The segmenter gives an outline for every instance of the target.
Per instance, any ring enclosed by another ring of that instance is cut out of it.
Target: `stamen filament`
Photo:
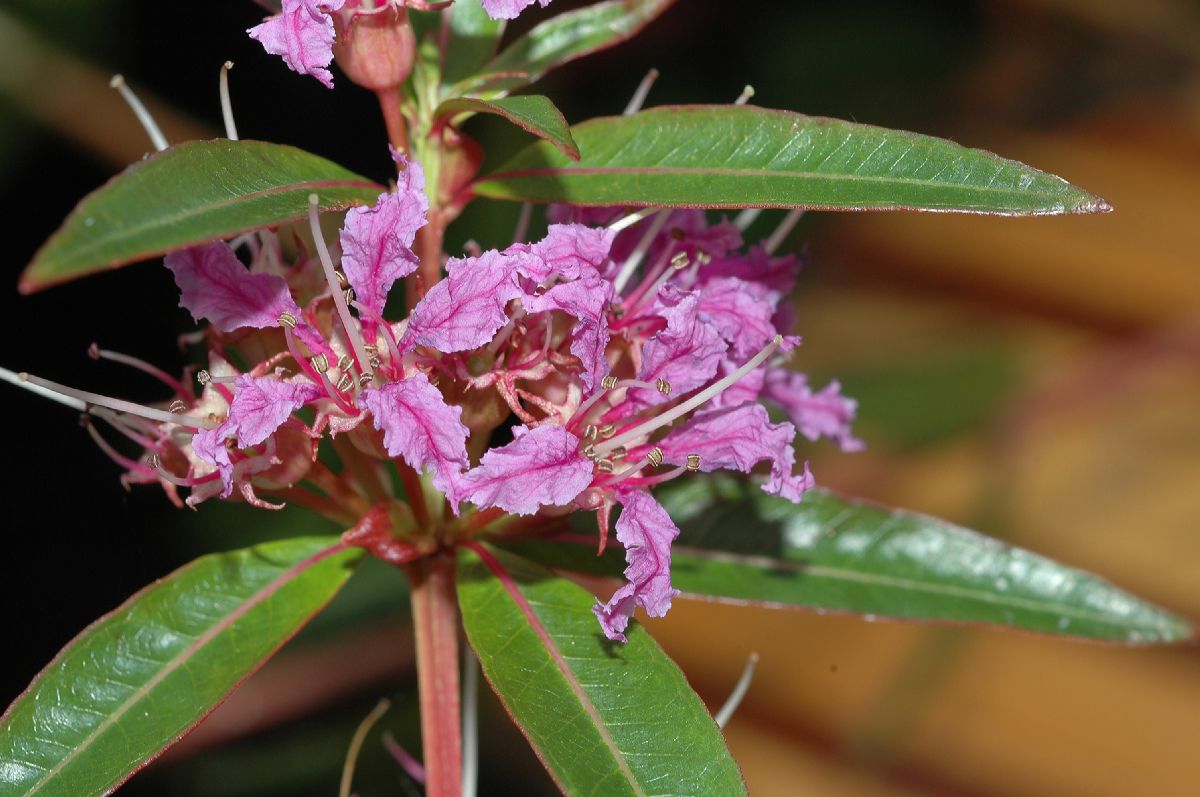
[[[744,377],[764,362],[783,342],[782,336],[777,335],[766,347],[738,369],[689,399],[659,415],[627,431],[597,445],[596,449],[598,456],[604,456],[615,448],[637,440],[666,425],[707,402]]]
[[[745,231],[759,216],[762,212],[762,208],[746,208],[736,217],[734,223],[740,231]]]
[[[85,421],[84,425],[89,435],[101,450],[105,454],[116,463],[130,471],[151,475],[154,471],[150,468],[119,453],[104,439],[91,423]]]
[[[745,105],[750,99],[754,97],[755,93],[754,87],[748,84],[743,89],[741,93],[734,102],[734,105],[740,106],[741,105]]]
[[[794,209],[789,211],[779,225],[767,240],[764,246],[767,255],[769,256],[774,254],[782,244],[804,214],[804,209]]]
[[[86,403],[74,398],[40,386],[34,383],[26,381],[21,375],[0,366],[0,379],[40,396],[64,405],[79,412],[89,411]]]
[[[364,344],[357,326],[349,312],[345,296],[336,275],[331,258],[319,225],[318,206],[318,196],[312,193],[309,197],[309,221],[318,252],[338,315],[353,349],[360,370],[364,370],[369,361],[364,349]]]
[[[153,457],[155,475],[177,486],[191,488],[220,479],[220,473],[216,471],[200,477],[179,477],[164,468],[159,457]]]
[[[531,202],[524,202],[521,207],[516,225],[514,230],[513,239],[514,244],[523,242],[528,230],[531,218],[533,206]]]
[[[638,112],[643,106],[652,87],[659,76],[659,72],[656,68],[651,68],[644,77],[638,86],[623,112],[623,115],[628,116]]]
[[[734,689],[724,704],[714,717],[715,721],[719,728],[724,728],[740,705],[752,681],[759,658],[758,652],[751,652],[746,665]]]
[[[649,226],[613,283],[615,292],[619,295],[623,289],[633,275],[666,222],[670,214],[670,210],[660,210]]]
[[[387,345],[393,368],[400,369],[402,355],[389,325],[384,318],[372,309],[358,301],[351,303],[361,314],[365,315],[378,326],[382,329],[384,338]]]
[[[125,82],[123,75],[117,74],[110,81],[110,86],[118,91],[133,112],[135,116],[146,132],[156,150],[161,152],[169,147],[169,143],[164,135],[147,109]]]
[[[625,216],[608,225],[608,229],[615,233],[618,233],[630,227],[653,214],[659,210],[652,207],[640,210]]]
[[[619,483],[633,476],[645,468],[654,464],[656,451],[657,452],[658,462],[661,463],[661,450],[656,448],[650,451],[646,456],[637,463],[622,471],[614,478],[604,483],[603,487],[607,488]]]
[[[18,381],[42,388],[47,392],[75,399],[83,405],[57,400],[81,411],[86,411],[88,405],[95,405],[147,418],[152,420],[200,429],[214,428],[217,424],[207,419],[194,416],[173,413],[144,406],[134,403],[68,387],[55,382],[25,373],[16,374]],[[8,381],[7,376],[1,375]],[[47,394],[34,390],[43,395]]]
[[[227,138],[235,141],[239,139],[232,109],[229,88],[228,74],[234,65],[232,61],[225,61],[220,70],[219,85],[220,101]]]
[[[186,390],[181,382],[157,367],[139,358],[113,351],[99,348],[96,343],[92,343],[88,350],[89,355],[95,359],[104,359],[124,364],[135,368],[155,377],[181,396],[189,396],[190,392]]]
[[[137,430],[128,425],[124,417],[113,411],[100,407],[90,407],[89,413],[104,420],[115,430],[129,439],[147,449],[152,450],[158,449],[159,445],[156,441],[142,434]]]

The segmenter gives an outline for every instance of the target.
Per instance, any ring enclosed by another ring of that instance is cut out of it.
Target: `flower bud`
[[[336,40],[333,50],[337,63],[349,79],[360,86],[376,92],[394,90],[406,80],[413,67],[416,51],[416,41],[404,6],[390,3],[371,9],[364,9],[359,0],[353,0],[335,14]]]

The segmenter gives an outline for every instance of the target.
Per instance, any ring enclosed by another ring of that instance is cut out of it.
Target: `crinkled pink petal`
[[[780,296],[763,285],[746,281],[735,277],[726,277],[706,282],[699,290],[698,312],[714,324],[725,340],[729,342],[735,356],[743,359],[752,356],[760,350],[777,334],[771,319]]]
[[[748,402],[756,402],[761,394],[765,381],[766,367],[760,367],[747,374],[710,400],[706,407],[712,409],[716,409],[737,407]],[[716,377],[720,379],[733,373],[743,364],[743,360],[734,360],[726,358],[721,361]]]
[[[783,296],[789,295],[795,287],[797,275],[800,270],[800,263],[794,255],[770,257],[761,246],[754,246],[745,254],[738,253],[716,258],[698,271],[701,282],[726,277],[736,277],[749,282],[758,284]]]
[[[517,244],[505,251],[512,253],[522,252],[532,256],[521,260],[518,267],[522,275],[534,280],[538,285],[545,284],[552,278],[559,280],[575,280],[587,275],[604,273],[609,267],[608,258],[615,234],[603,227],[588,227],[581,224],[551,224],[548,229],[546,237],[538,242],[530,244]]]
[[[535,2],[535,0],[481,0],[481,5],[492,19],[514,19],[524,10]],[[537,0],[542,7],[546,7],[551,0]]]
[[[771,474],[763,489],[771,494],[782,495],[796,502],[811,483],[811,476],[806,470],[796,477],[791,473],[796,460],[793,445],[796,431],[790,423],[772,424],[765,408],[759,404],[751,403],[737,407],[706,412],[695,416],[687,423],[673,430],[657,444],[662,449],[664,461],[676,465],[686,464],[688,454],[700,454],[700,471],[709,472],[719,469],[729,469],[749,473],[759,462],[768,461],[771,465]]]
[[[580,439],[560,426],[543,425],[532,429],[522,426],[513,427],[514,441],[502,447],[491,449],[484,454],[479,466],[467,472],[462,479],[462,499],[471,501],[481,508],[497,506],[508,512],[520,515],[534,514],[542,507],[567,505],[589,486],[593,477],[593,464],[579,453]]]
[[[433,286],[413,310],[401,345],[407,349],[415,345],[429,346],[445,354],[475,349],[491,341],[496,332],[508,322],[506,303],[522,294],[513,258],[492,250],[477,258],[451,259],[447,265],[448,276]]]
[[[680,593],[670,585],[671,545],[680,532],[665,510],[648,492],[631,491],[619,494],[618,498],[623,507],[615,527],[617,538],[625,547],[627,566],[624,574],[628,582],[617,590],[606,604],[597,604],[593,609],[607,638],[624,643],[626,639],[624,632],[636,606],[641,605],[651,617],[663,617],[670,608],[672,599]]]
[[[219,471],[222,489],[219,495],[223,498],[228,498],[232,493],[234,478],[234,467],[225,441],[236,434],[236,424],[229,418],[223,423],[212,429],[203,429],[196,432],[192,440],[192,450],[199,459],[213,466]]]
[[[408,379],[365,390],[358,399],[359,406],[372,413],[375,427],[384,432],[384,446],[391,457],[399,456],[417,471],[432,470],[434,485],[450,500],[456,514],[460,498],[458,490],[459,476],[469,465],[466,442],[470,432],[461,422],[462,408],[447,404],[439,391],[424,374],[418,373]]]
[[[309,382],[292,383],[269,377],[257,378],[243,373],[235,382],[233,400],[230,405],[228,418],[236,430],[239,448],[259,445],[272,435],[292,414],[306,404],[324,395],[323,388]]]
[[[833,438],[845,453],[864,449],[864,442],[851,434],[851,425],[856,415],[857,401],[841,395],[839,382],[833,380],[822,390],[816,393],[812,391],[804,374],[784,369],[771,369],[767,375],[764,388],[765,397],[783,408],[797,428],[807,439],[815,441],[821,437]]]
[[[428,202],[424,189],[424,176],[419,163],[410,162],[401,174],[401,181],[395,193],[383,193],[371,208],[353,208],[347,212],[340,236],[342,255],[341,266],[359,301],[381,316],[388,294],[396,280],[414,272],[420,262],[411,249],[417,231],[425,225]]]
[[[607,313],[614,297],[613,284],[592,271],[571,282],[558,283],[541,295],[523,297],[523,305],[528,312],[535,313],[557,310],[576,318],[577,322],[572,332],[571,353],[580,359],[584,368],[579,378],[590,392],[608,372],[609,364],[605,354],[610,338]]]
[[[328,88],[333,88],[332,76],[328,68],[333,59],[332,48],[335,36],[334,22],[328,14],[340,9],[346,0],[283,0],[281,13],[248,30],[250,36],[261,43],[268,53],[280,56],[291,70],[315,77]]]
[[[272,274],[250,274],[225,242],[215,242],[168,253],[164,260],[165,266],[173,272],[175,281],[181,292],[180,306],[186,308],[197,322],[205,318],[223,332],[230,332],[243,327],[264,328],[279,326],[278,318],[285,312],[299,318],[300,310],[290,293],[287,283],[282,277]]]
[[[643,346],[643,359],[638,379],[649,382],[664,379],[672,386],[671,396],[697,388],[713,377],[728,348],[718,328],[705,318],[701,318],[698,311],[698,294],[679,290],[670,285],[664,285],[659,294],[656,312],[667,321],[667,327],[656,334]],[[639,389],[630,392],[637,405],[646,406],[661,403],[671,397],[655,390]]]

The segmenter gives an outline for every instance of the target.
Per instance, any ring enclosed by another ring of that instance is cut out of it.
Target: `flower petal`
[[[460,474],[469,466],[466,443],[470,431],[461,423],[462,407],[448,405],[436,387],[432,385],[424,374],[419,373],[407,379],[364,390],[357,402],[372,414],[375,428],[383,431],[385,448],[390,456],[399,456],[417,471],[432,470],[434,484],[450,501],[456,513],[460,498],[457,486]]]
[[[663,378],[669,383],[674,394],[694,389],[702,385],[714,376],[728,348],[716,326],[698,314],[698,293],[681,291],[668,284],[660,289],[657,310],[658,314],[667,320],[667,326],[644,344],[642,364],[638,378],[649,383]],[[642,407],[667,401],[669,396],[651,389],[637,389],[630,392],[634,401]]]
[[[772,320],[780,295],[761,284],[750,282],[734,277],[724,277],[706,282],[699,290],[698,312],[714,324],[724,339],[729,342],[736,357],[744,359],[761,350],[777,333]]]
[[[396,280],[414,272],[420,262],[411,249],[417,231],[425,225],[428,202],[424,189],[424,175],[418,162],[410,162],[401,174],[401,183],[395,193],[383,193],[371,208],[353,208],[347,212],[340,236],[342,252],[342,268],[359,301],[371,309],[377,315],[382,315],[388,293]]]
[[[704,281],[726,277],[735,277],[758,284],[783,296],[789,295],[795,287],[797,275],[800,269],[800,263],[794,255],[770,257],[761,246],[754,246],[745,254],[738,253],[716,258],[699,271],[700,279]]]
[[[514,19],[536,0],[481,0],[481,5],[492,19]],[[538,0],[542,7],[546,7],[551,0]]]
[[[580,359],[583,367],[580,377],[588,392],[592,390],[609,371],[609,364],[605,354],[610,338],[607,313],[614,297],[613,284],[595,273],[589,273],[574,281],[556,284],[543,294],[523,297],[523,305],[528,312],[537,313],[558,310],[578,320],[572,332],[571,353]]]
[[[506,306],[510,300],[521,295],[514,259],[492,249],[477,258],[451,259],[447,266],[448,276],[433,286],[412,312],[402,343],[403,347],[410,348],[414,345],[429,346],[445,354],[475,349],[491,341],[496,332],[508,322]]]
[[[835,379],[817,394],[812,391],[804,374],[783,369],[771,369],[767,374],[764,389],[765,397],[783,408],[792,422],[807,439],[815,441],[821,437],[827,437],[836,441],[844,452],[861,451],[865,447],[862,440],[853,436],[850,429],[857,410],[857,401],[840,395],[840,385]]]
[[[672,599],[680,593],[670,585],[671,544],[680,532],[665,510],[648,492],[631,491],[617,495],[623,507],[616,524],[617,539],[625,546],[627,566],[624,573],[628,582],[617,590],[606,604],[597,604],[593,609],[607,638],[624,643],[626,639],[624,632],[636,606],[641,605],[651,617],[663,617],[670,608]]]
[[[763,490],[798,502],[802,493],[811,486],[812,480],[806,465],[803,474],[793,476],[792,471],[795,461],[793,443],[796,431],[790,423],[772,424],[765,408],[758,404],[748,403],[737,407],[711,411],[696,415],[687,423],[673,430],[658,443],[665,461],[675,465],[685,465],[689,454],[700,454],[700,471],[709,472],[719,469],[729,469],[749,473],[760,461],[771,462],[771,474]]]
[[[268,53],[281,56],[289,68],[298,73],[313,76],[328,88],[333,88],[332,76],[328,68],[333,59],[332,48],[335,36],[334,22],[328,14],[340,9],[346,0],[283,0],[281,13],[248,30],[250,36],[261,43]]]
[[[278,318],[285,312],[299,318],[301,314],[283,278],[273,274],[250,274],[225,242],[215,242],[168,253],[164,260],[165,266],[173,272],[175,281],[181,292],[180,306],[186,308],[197,322],[205,318],[223,332],[230,332],[243,327],[264,328],[279,326]]]
[[[511,513],[526,515],[535,513],[543,506],[566,506],[589,486],[593,477],[593,464],[579,453],[580,439],[561,427],[545,425],[532,429],[522,426],[513,427],[514,440],[506,446],[491,449],[483,455],[480,465],[462,476],[462,497],[482,508],[497,506]]]
[[[323,395],[325,390],[310,382],[291,383],[272,378],[256,378],[245,373],[236,380],[234,398],[230,405],[228,418],[236,430],[238,446],[242,448],[259,445],[272,435],[299,408]]]
[[[560,280],[577,280],[585,275],[604,273],[608,268],[607,262],[614,237],[613,233],[605,227],[588,227],[581,224],[551,224],[548,229],[546,237],[534,244],[517,244],[507,249],[508,253],[523,253],[531,256],[521,259],[518,267],[522,275],[532,279],[540,285],[545,284],[552,278]]]
[[[234,465],[231,460],[230,454],[225,442],[236,433],[236,424],[228,419],[224,423],[212,429],[201,429],[193,436],[191,445],[194,453],[200,460],[214,467],[218,470],[222,487],[220,498],[228,498],[232,493],[234,477]]]

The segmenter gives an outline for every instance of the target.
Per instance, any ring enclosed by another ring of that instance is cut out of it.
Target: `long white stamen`
[[[123,455],[114,449],[100,434],[91,423],[85,423],[85,427],[89,435],[101,450],[105,454],[116,463],[130,471],[148,474],[152,472],[150,468]]]
[[[9,378],[7,369],[1,369],[0,377],[25,387],[81,411],[86,411],[88,405],[95,405],[139,416],[161,422],[199,429],[213,428],[218,424],[205,418],[181,414],[177,414],[144,406],[134,403],[68,387],[61,384],[25,373],[15,375],[17,382]],[[33,390],[37,386],[44,390]],[[65,401],[66,397],[76,401]],[[62,394],[57,397],[51,394]]]
[[[617,447],[630,443],[670,423],[710,400],[754,370],[772,354],[783,342],[782,336],[777,335],[766,347],[742,366],[688,400],[645,422],[596,446],[597,456],[603,456]]]
[[[733,105],[745,105],[750,99],[754,97],[755,93],[753,86],[747,84],[743,89],[741,93],[735,101]]]
[[[763,210],[759,208],[747,208],[742,211],[735,219],[734,223],[740,231],[745,231],[759,216]]]
[[[773,255],[783,243],[805,212],[803,209],[792,209],[784,218],[765,243],[765,250],[767,255]]]
[[[670,214],[670,210],[660,210],[657,214],[622,268],[618,276],[614,281],[614,290],[619,295],[641,263],[656,237],[660,233]]]
[[[228,74],[234,65],[232,61],[225,61],[221,68],[219,82],[220,101],[227,138],[231,140],[238,140],[237,128],[234,120],[230,96]]]
[[[532,214],[533,207],[532,203],[527,202],[522,204],[513,236],[513,244],[522,243],[527,234]]]
[[[369,366],[369,359],[366,354],[363,341],[356,324],[350,314],[342,288],[335,274],[335,270],[319,224],[318,207],[318,196],[312,193],[309,197],[309,217],[311,230],[331,293],[333,301],[344,329],[354,351],[360,367],[365,371]]]
[[[623,115],[631,115],[641,110],[650,91],[659,76],[658,70],[654,68],[649,70],[640,83],[623,112]]]
[[[464,645],[463,656],[462,755],[463,760],[462,777],[462,797],[475,797],[477,792],[478,774],[478,693],[479,664],[469,646]]]
[[[21,375],[0,366],[0,379],[38,395],[64,405],[79,412],[86,412],[88,408],[86,403],[73,397],[62,394],[25,380]]]
[[[150,113],[125,82],[122,75],[116,74],[110,81],[110,86],[118,91],[135,115],[147,134],[156,150],[161,152],[169,147],[169,143]]]
[[[651,207],[634,212],[620,218],[608,225],[608,228],[616,234],[630,227],[653,214],[659,209]]]
[[[390,701],[385,698],[381,700],[363,720],[354,732],[343,768],[339,791],[339,797],[350,797],[353,777],[359,753],[369,731],[374,725],[391,706]]]
[[[153,365],[136,357],[113,351],[99,348],[98,344],[93,342],[88,348],[88,355],[95,359],[103,359],[127,365],[142,371],[160,380],[177,393],[183,396],[188,395],[180,381]]]
[[[372,309],[357,300],[351,303],[361,314],[367,316],[381,328],[391,359],[394,368],[400,368],[402,357],[397,343],[386,320]]]
[[[604,483],[604,487],[608,488],[635,475],[645,468],[654,465],[657,457],[657,462],[661,465],[661,450],[655,448],[645,457],[637,463],[620,472],[614,479]]]
[[[117,413],[102,407],[90,407],[87,412],[106,421],[116,431],[147,449],[156,450],[160,445],[152,439],[140,433],[140,431],[128,423],[125,418]]]
[[[719,728],[724,728],[742,701],[752,681],[759,658],[757,652],[751,652],[746,665],[734,689],[720,710],[714,715],[714,719]]]

